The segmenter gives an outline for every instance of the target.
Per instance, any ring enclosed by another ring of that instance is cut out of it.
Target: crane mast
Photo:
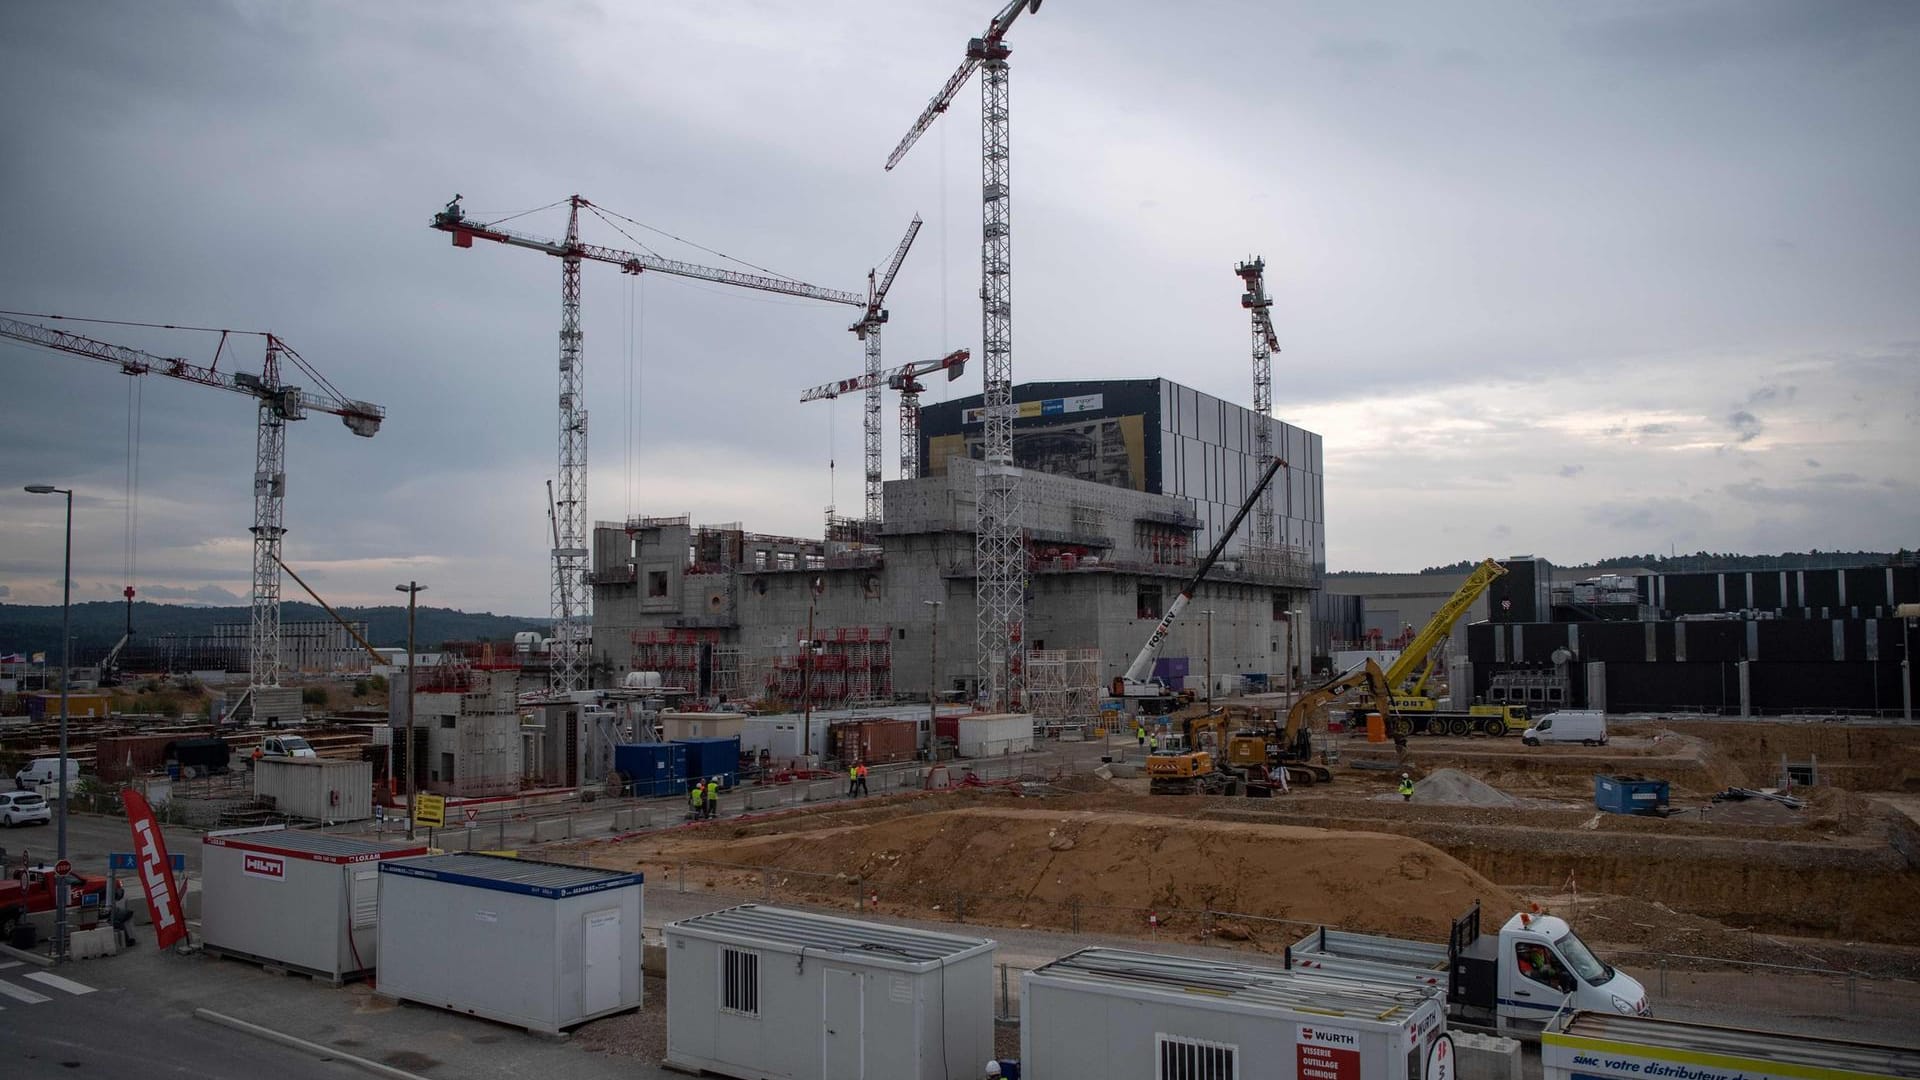
[[[1255,451],[1257,466],[1264,468],[1273,457],[1272,438],[1271,355],[1280,349],[1270,316],[1271,300],[1264,287],[1264,258],[1257,256],[1236,266],[1236,272],[1243,282],[1242,304],[1251,314],[1251,339]],[[1268,490],[1262,494],[1255,520],[1253,543],[1263,552],[1270,552],[1275,542],[1272,492]]]
[[[580,210],[601,213],[590,201],[576,194],[566,200],[570,212],[565,240],[543,239],[466,218],[457,195],[428,223],[432,229],[449,233],[455,247],[471,248],[477,238],[558,257],[562,264],[559,352],[558,491],[551,497],[554,541],[551,551],[550,604],[554,624],[551,685],[559,693],[583,689],[588,665],[584,647],[591,620],[591,594],[587,578],[589,554],[585,534],[587,491],[588,416],[582,398],[584,354],[580,315],[580,268],[584,260],[607,263],[635,276],[646,271],[865,308],[872,297],[765,274],[748,274],[581,242],[579,231]],[[888,278],[904,256],[904,245]]]
[[[976,70],[981,72],[982,216],[982,342],[984,462],[977,475],[976,580],[976,677],[989,707],[999,712],[1019,706],[1025,683],[1023,626],[1026,567],[1019,485],[1012,454],[1012,345],[1008,48],[1003,39],[1022,12],[1037,12],[1042,0],[1010,0],[992,20],[983,36],[969,40],[963,63],[936,94],[886,161],[890,171],[941,114]]]
[[[338,415],[353,434],[367,438],[376,434],[386,414],[380,406],[343,397],[302,361],[301,366],[322,385],[316,396],[281,382],[281,363],[286,354],[299,358],[275,334],[264,334],[267,346],[261,373],[221,372],[216,365],[230,332],[223,331],[213,364],[203,366],[184,359],[165,357],[10,318],[0,318],[0,336],[117,366],[128,376],[158,374],[253,397],[257,402],[252,573],[252,595],[249,624],[249,690],[278,687],[281,670],[280,553],[285,532],[284,503],[286,492],[285,439],[287,422],[303,419],[308,411]]]
[[[868,383],[865,396],[863,421],[865,482],[865,525],[869,536],[877,536],[882,514],[882,403],[881,382],[882,364],[881,329],[889,316],[882,304],[922,224],[922,219],[916,214],[898,245],[883,276],[876,282],[875,272],[870,271],[868,297],[863,317],[849,328],[864,345]]]

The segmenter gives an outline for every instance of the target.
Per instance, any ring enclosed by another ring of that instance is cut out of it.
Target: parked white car
[[[60,772],[60,757],[43,757],[33,759],[14,776],[16,787],[23,790],[35,789],[42,784],[58,784]],[[77,786],[80,775],[80,763],[70,757],[67,761],[67,781],[69,788]]]
[[[36,792],[17,791],[0,793],[0,826],[11,828],[19,825],[36,824],[48,824],[52,821],[51,809],[46,799]]]
[[[276,756],[314,758],[319,755],[304,738],[294,735],[270,735],[263,738],[261,745],[262,753],[267,756]]]

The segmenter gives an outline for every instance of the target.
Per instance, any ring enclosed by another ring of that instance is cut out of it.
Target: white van
[[[42,784],[58,784],[60,759],[56,757],[33,758],[28,765],[15,774],[16,788],[24,790],[35,790]],[[69,756],[67,760],[67,782],[70,789],[78,784],[80,773],[80,763]]]
[[[1562,710],[1540,717],[1535,724],[1522,733],[1522,743],[1528,746],[1537,746],[1543,743],[1579,743],[1590,746],[1604,745],[1608,740],[1605,713],[1599,710]]]
[[[277,756],[303,758],[314,758],[318,756],[313,747],[302,737],[295,735],[270,735],[263,738],[261,745],[262,753],[267,756]]]

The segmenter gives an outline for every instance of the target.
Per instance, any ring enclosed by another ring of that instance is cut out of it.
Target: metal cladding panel
[[[829,995],[858,996],[862,1021],[859,1055],[865,1076],[921,1080],[977,1075],[981,1060],[993,1055],[992,942],[751,905],[669,924],[664,929],[669,984],[666,1061],[675,1067],[736,1076],[777,1076],[797,1080],[844,1080],[845,1074],[825,1075],[822,1037]],[[720,1008],[725,951],[756,955],[755,1015]],[[938,957],[926,964],[909,964],[890,952],[894,945]]]
[[[377,993],[482,1017],[550,1034],[592,1018],[637,1007],[641,1002],[641,961],[642,889],[636,881],[622,888],[554,897],[518,889],[501,889],[450,876],[412,875],[390,871],[407,864],[383,863],[379,894],[381,966]],[[587,1014],[582,1005],[588,965],[593,958],[619,967],[618,996],[604,1007]],[[586,953],[587,922],[617,920],[617,949],[598,948],[591,959]],[[469,856],[444,856],[414,861],[426,864]]]
[[[1780,574],[1772,571],[1757,571],[1748,575],[1752,580],[1748,607],[1760,610],[1775,610],[1785,606]]]
[[[231,952],[338,979],[376,965],[377,939],[371,928],[363,927],[353,943],[360,951],[360,963],[354,963],[347,936],[352,933],[349,894],[351,876],[371,869],[351,863],[323,862],[294,851],[270,852],[251,844],[219,843],[210,835],[202,845],[201,935],[208,948]]]
[[[441,881],[475,888],[555,899],[642,885],[644,874],[615,872],[593,868],[482,854],[460,853],[382,864],[381,873]]]
[[[1837,608],[1851,602],[1842,598],[1842,571],[1826,569],[1803,571],[1805,591],[1800,605],[1815,608]]]
[[[688,777],[705,778],[718,775],[724,787],[733,787],[737,780],[741,739],[737,736],[722,738],[709,738],[682,740],[676,744],[686,747],[686,767]]]
[[[1720,594],[1720,574],[1700,572],[1664,575],[1665,600],[1663,606],[1669,615],[1710,613],[1723,610]]]

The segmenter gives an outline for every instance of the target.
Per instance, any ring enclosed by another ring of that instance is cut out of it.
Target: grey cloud
[[[1727,417],[1727,424],[1733,429],[1737,442],[1746,443],[1758,437],[1764,429],[1762,421],[1751,412],[1743,409],[1734,412]]]
[[[1558,471],[1558,475],[1564,478],[1571,478],[1576,477],[1585,471],[1585,466],[1577,464],[1562,465]]]
[[[1398,49],[1390,43],[1376,38],[1334,38],[1321,41],[1314,54],[1348,68],[1374,67],[1391,63],[1398,57]]]
[[[0,585],[0,599],[10,595],[11,591],[9,587],[5,585]]]
[[[1902,0],[1862,0],[1817,4],[1781,0],[1696,0],[1628,10],[1602,6],[1606,14],[1576,24],[1567,36],[1572,48],[1636,66],[1693,69],[1703,66],[1804,59],[1810,55],[1828,63],[1854,61],[1903,39],[1911,40],[1920,23],[1920,9]]]
[[[1805,461],[1806,466],[1810,468],[1817,469],[1821,467],[1821,463],[1817,460],[1812,458],[1807,458]]]

